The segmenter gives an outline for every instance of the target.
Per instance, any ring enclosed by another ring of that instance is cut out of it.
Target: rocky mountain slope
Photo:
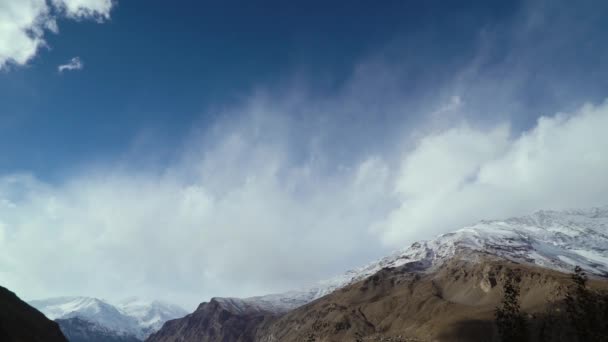
[[[527,216],[497,221],[484,221],[428,241],[421,241],[378,261],[323,282],[310,289],[243,299],[216,299],[202,305],[192,314],[181,320],[170,321],[157,333],[149,337],[149,341],[213,341],[233,341],[224,337],[238,335],[238,341],[287,341],[294,340],[337,341],[373,338],[374,334],[394,334],[425,339],[441,337],[437,333],[446,334],[442,339],[449,340],[450,331],[465,323],[453,319],[469,317],[485,323],[497,302],[496,285],[500,285],[503,269],[513,268],[522,273],[523,279],[533,279],[522,289],[529,298],[543,298],[563,287],[568,278],[562,272],[570,272],[575,265],[579,265],[592,274],[603,276],[608,275],[608,207],[583,210],[559,211],[540,211]],[[240,335],[238,330],[214,334],[227,329],[220,319],[228,315],[237,315],[249,333]],[[247,308],[254,308],[259,313],[255,317],[256,326],[252,327],[247,315],[239,315]],[[467,316],[458,316],[456,312],[463,312]],[[426,325],[421,323],[422,317],[426,317]]]
[[[221,298],[214,298],[207,303],[203,303],[192,313],[182,318],[166,322],[160,330],[149,337],[146,341],[197,341],[201,342],[222,341],[240,342],[251,341],[257,329],[263,322],[278,317],[275,313],[253,306],[246,306],[240,303],[236,306],[229,300]]]
[[[444,263],[432,272],[420,272],[418,266],[412,265],[384,269],[366,279],[347,286],[308,304],[261,324],[249,341],[269,342],[318,341],[499,341],[493,322],[495,308],[502,298],[502,286],[510,269],[520,280],[522,309],[529,314],[531,336],[533,341],[537,341],[540,333],[536,319],[544,314],[549,302],[561,300],[567,287],[571,282],[568,274],[528,264],[516,263],[478,254],[475,261],[468,260],[470,254],[461,259],[457,257]],[[594,279],[591,286],[608,289],[608,280]],[[572,341],[572,337],[564,336],[557,341]]]
[[[156,301],[145,301],[135,298],[128,299],[114,305],[100,299],[87,297],[59,297],[47,299],[30,301],[30,304],[38,309],[51,319],[57,320],[62,330],[68,335],[74,335],[66,332],[77,332],[81,334],[112,336],[116,340],[128,338],[138,340],[144,340],[149,335],[157,330],[168,320],[185,316],[188,312],[177,306]],[[81,321],[85,321],[91,324],[85,324]],[[77,321],[71,320],[78,317]]]
[[[0,286],[0,341],[7,342],[68,342],[56,323],[46,318],[43,314],[20,299],[12,292]]]

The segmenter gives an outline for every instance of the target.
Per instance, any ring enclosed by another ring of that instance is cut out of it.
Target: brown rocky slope
[[[276,318],[275,314],[253,307],[243,309],[231,305],[230,301],[222,298],[214,298],[210,302],[200,304],[198,308],[191,314],[179,319],[167,321],[159,331],[151,335],[146,341],[157,342],[182,341],[213,342],[253,342],[256,334],[256,330],[266,321]]]

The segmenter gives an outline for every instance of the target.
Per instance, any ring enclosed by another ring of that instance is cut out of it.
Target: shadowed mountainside
[[[265,322],[273,319],[278,316],[271,312],[255,307],[244,307],[235,306],[229,299],[219,298],[213,298],[210,302],[201,304],[193,313],[182,318],[166,322],[160,330],[149,337],[146,341],[160,342],[177,341],[222,342],[253,342],[257,329]]]
[[[73,317],[75,318],[61,319],[56,320],[65,336],[67,337],[70,342],[140,342],[141,340],[131,335],[121,335],[111,330],[99,325],[77,317]]]
[[[20,299],[12,292],[0,286],[0,341],[7,342],[68,342],[56,323],[46,318],[43,314]]]

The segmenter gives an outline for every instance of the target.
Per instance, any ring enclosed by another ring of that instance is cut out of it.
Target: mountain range
[[[525,309],[540,310],[546,302],[564,291],[569,281],[568,273],[577,265],[594,276],[593,286],[605,286],[608,273],[608,206],[583,210],[539,211],[530,215],[502,220],[482,221],[428,241],[420,241],[377,261],[322,282],[308,289],[248,298],[214,298],[200,305],[195,312],[182,318],[169,321],[160,330],[149,337],[147,341],[332,341],[395,338],[394,341],[412,338],[427,340],[450,340],[463,335],[462,328],[471,324],[470,319],[475,317],[477,324],[464,330],[472,331],[472,340],[491,340],[495,333],[490,322],[507,270],[517,272],[522,280],[522,296],[526,297]],[[415,319],[426,316],[427,320],[423,323]],[[398,313],[409,312],[407,319]]]
[[[141,341],[157,330],[168,320],[178,318],[188,314],[185,310],[178,306],[158,301],[147,301],[135,298],[130,298],[114,304],[100,299],[88,297],[59,297],[47,299],[30,301],[29,304],[41,311],[49,318],[58,322],[62,330],[70,341],[78,340],[91,340],[91,336],[97,336],[97,340],[112,341]]]
[[[580,266],[590,275],[592,287],[608,289],[608,206],[583,210],[539,211],[529,215],[501,220],[485,220],[426,241],[419,241],[386,257],[304,289],[246,298],[214,298],[201,304],[190,314],[176,305],[132,298],[116,303],[89,297],[63,297],[29,301],[31,305],[58,323],[62,333],[72,342],[166,342],[223,341],[227,342],[328,341],[498,341],[492,314],[502,295],[502,285],[510,275],[516,274],[521,290],[522,309],[528,313],[532,331],[539,331],[539,319],[551,307],[548,303],[560,303],[570,283],[570,274],[575,266]],[[572,336],[556,327],[550,341],[570,341]],[[33,318],[37,312],[31,308]]]

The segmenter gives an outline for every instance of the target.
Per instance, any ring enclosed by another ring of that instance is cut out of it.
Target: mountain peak
[[[30,305],[35,307],[51,319],[65,319],[78,318],[98,325],[119,335],[131,335],[143,339],[153,332],[157,330],[168,320],[181,317],[188,313],[177,305],[163,303],[159,301],[150,301],[132,297],[122,301],[115,305],[100,299],[89,297],[57,297],[47,299],[30,301]]]

